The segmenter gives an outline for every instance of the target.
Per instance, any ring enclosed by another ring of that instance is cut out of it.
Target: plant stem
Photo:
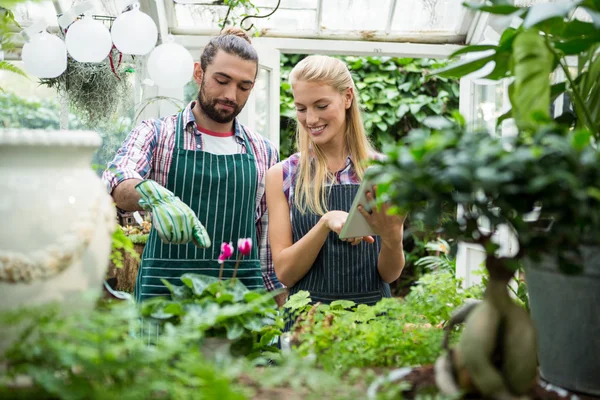
[[[242,254],[239,251],[237,261],[235,265],[234,270],[232,277],[232,283],[235,279],[237,274],[237,272],[241,259]]]
[[[219,272],[219,275],[218,280],[221,281],[222,279],[222,277],[224,266],[225,261],[224,260],[221,264]]]
[[[577,114],[577,108],[583,113],[583,117],[584,123],[593,133],[597,139],[599,139],[598,134],[595,130],[593,124],[593,120],[589,110],[585,104],[578,89],[563,58],[559,56],[549,42],[549,39],[547,39],[548,48],[553,52],[554,56],[558,58],[561,67],[569,83],[574,96],[577,107],[575,108]]]

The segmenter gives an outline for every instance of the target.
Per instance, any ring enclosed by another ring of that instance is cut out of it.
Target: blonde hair
[[[362,180],[366,168],[365,164],[373,150],[369,142],[364,129],[359,103],[357,90],[350,72],[345,64],[340,60],[332,57],[319,55],[311,55],[300,61],[291,71],[289,77],[289,82],[293,88],[294,83],[299,81],[310,82],[318,82],[330,86],[343,96],[349,87],[353,92],[352,104],[346,111],[344,138],[346,148],[352,160],[357,176]],[[294,204],[303,214],[307,210],[320,216],[327,212],[327,203],[328,193],[324,188],[336,178],[328,171],[325,153],[312,140],[305,128],[298,122],[296,128],[296,144],[300,153],[297,179],[294,194]]]

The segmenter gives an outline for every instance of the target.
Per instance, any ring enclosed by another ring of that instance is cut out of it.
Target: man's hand
[[[211,246],[211,241],[205,229],[191,209],[170,191],[161,186],[153,180],[144,180],[134,187],[141,196],[139,204],[144,210],[152,212],[152,218],[153,226],[163,242],[175,244],[185,244],[191,241],[198,247],[205,248]]]

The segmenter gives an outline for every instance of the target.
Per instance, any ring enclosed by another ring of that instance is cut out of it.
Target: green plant
[[[117,268],[123,268],[123,256],[125,252],[134,259],[139,261],[139,257],[138,253],[134,250],[134,243],[130,237],[125,234],[121,226],[117,225],[115,230],[112,235],[112,247],[111,251],[110,260]]]
[[[14,13],[9,9],[7,7],[13,4],[3,4],[0,8],[0,50],[8,53],[15,50],[15,46],[12,40],[14,35],[11,29],[17,28],[21,28],[15,19]],[[0,70],[6,70],[22,76],[27,77],[26,73],[8,61],[0,60]],[[0,86],[0,92],[4,92],[4,91]],[[15,4],[21,0],[15,1],[13,0]]]
[[[535,130],[539,123],[550,120],[548,99],[567,93],[572,101],[576,119],[567,114],[560,115],[560,121],[579,128],[586,128],[595,136],[596,140],[600,139],[600,52],[600,2],[596,0],[580,0],[551,4],[542,4],[529,7],[518,7],[505,0],[488,1],[478,3],[470,2],[465,4],[470,8],[493,14],[523,18],[523,23],[518,27],[505,29],[497,45],[480,45],[468,46],[454,53],[452,58],[469,53],[475,56],[472,60],[452,64],[438,73],[442,76],[458,78],[478,70],[489,62],[495,62],[495,69],[485,78],[494,80],[514,78],[509,88],[512,110],[500,119],[513,117],[521,130]],[[566,81],[550,85],[548,75],[558,67],[566,75]],[[571,72],[567,57],[577,58],[576,75]],[[590,21],[580,19],[576,11],[587,13]]]
[[[86,125],[90,126],[100,124],[105,124],[111,120],[130,97],[131,89],[128,77],[134,71],[131,65],[126,62],[112,66],[108,58],[99,63],[84,63],[78,62],[68,57],[66,72],[55,78],[40,79],[41,84],[57,90],[60,95],[66,96],[71,106]],[[111,55],[116,61],[120,58],[118,50],[113,47]]]
[[[274,351],[273,339],[281,333],[282,322],[278,315],[275,302],[273,298],[278,292],[262,293],[248,290],[239,279],[229,280],[220,280],[215,277],[187,273],[180,278],[184,286],[176,286],[163,279],[163,283],[171,290],[171,299],[155,298],[148,300],[142,304],[142,315],[161,325],[168,323],[178,325],[188,318],[194,318],[198,329],[208,337],[226,338],[232,341],[232,353],[253,358],[258,357],[262,351]]]
[[[6,367],[0,376],[0,398],[15,398],[21,394],[25,398],[50,399],[133,399],[149,398],[158,399],[217,399],[246,399],[240,386],[233,383],[229,374],[204,360],[198,346],[203,334],[192,323],[184,322],[176,329],[169,327],[152,347],[136,336],[141,327],[138,311],[133,304],[126,303],[102,307],[92,312],[65,314],[58,305],[44,306],[2,315],[1,322],[3,326],[19,327],[21,331],[19,338],[3,357]],[[9,386],[16,376],[29,377],[32,383],[20,389]]]
[[[461,304],[468,298],[481,296],[481,290],[476,288],[466,291],[460,289],[458,283],[449,272],[435,272],[426,275],[415,285],[404,301],[396,299],[384,299],[374,306],[360,305],[345,300],[335,301],[328,305],[311,305],[309,292],[301,291],[290,297],[286,306],[292,314],[300,314],[292,331],[291,341],[296,345],[294,352],[302,356],[315,354],[317,364],[329,371],[344,373],[355,367],[366,368],[431,364],[441,352],[440,342],[443,336],[441,326],[450,316],[453,309]]]
[[[450,246],[448,242],[438,237],[437,240],[425,244],[425,249],[430,252],[434,252],[437,254],[435,255],[426,256],[419,259],[415,262],[415,266],[423,267],[428,270],[444,270],[453,273],[456,271],[456,261],[450,256]]]
[[[375,173],[381,195],[379,201],[391,201],[399,212],[409,212],[413,220],[419,220],[431,228],[440,227],[444,234],[458,240],[481,244],[487,253],[486,266],[490,276],[483,304],[475,309],[465,328],[466,334],[455,351],[454,368],[465,372],[473,381],[477,390],[487,396],[508,391],[517,394],[527,391],[534,381],[536,368],[535,337],[532,324],[522,307],[517,306],[508,296],[506,284],[524,257],[555,259],[562,270],[573,273],[581,269],[581,244],[595,243],[595,233],[600,227],[600,217],[596,211],[600,205],[600,152],[592,144],[590,131],[574,130],[550,123],[532,132],[522,131],[520,136],[512,138],[495,137],[486,132],[468,132],[464,126],[444,120],[433,119],[425,122],[430,128],[413,130],[398,146],[389,152],[387,160],[379,162]],[[501,225],[506,225],[517,235],[518,253],[500,255],[493,236]],[[441,223],[443,204],[451,204],[462,211],[458,218]],[[522,373],[518,378],[508,371],[520,364]],[[497,369],[492,362],[492,357],[499,357],[503,369]],[[504,343],[501,350],[492,351],[500,341]]]

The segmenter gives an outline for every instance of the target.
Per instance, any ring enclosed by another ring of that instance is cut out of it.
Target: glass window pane
[[[326,30],[351,30],[355,31],[362,30],[385,30],[385,27],[391,4],[390,0],[380,0],[376,1],[368,0],[328,0],[322,2],[322,24]],[[404,0],[398,2],[404,2]]]
[[[397,2],[391,29],[392,31],[407,32],[415,31],[422,32],[432,31],[435,32],[441,32],[446,31],[453,32],[461,25],[460,23],[468,11],[462,5],[462,0],[403,0]]]
[[[256,114],[255,125],[256,131],[264,136],[269,137],[270,132],[268,132],[270,115],[269,109],[270,101],[270,77],[271,71],[266,69],[267,68],[260,67],[256,83],[253,90],[255,97],[255,110]]]

